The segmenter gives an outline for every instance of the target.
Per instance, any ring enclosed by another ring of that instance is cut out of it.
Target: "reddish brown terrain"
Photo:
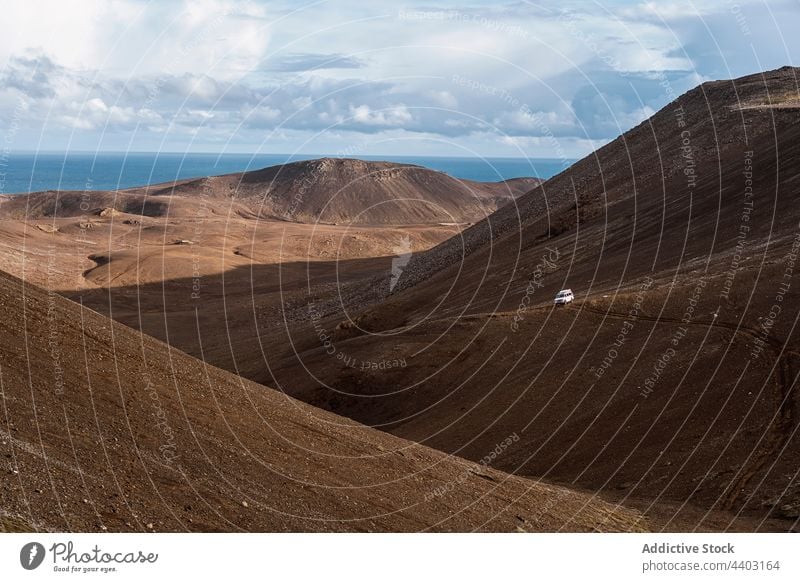
[[[23,197],[11,195],[0,196],[0,208],[3,216],[21,218],[57,218],[79,217],[108,208],[122,213],[147,217],[192,218],[198,216],[199,200],[212,204],[209,213],[260,219],[308,223],[362,225],[466,224],[480,220],[539,183],[536,178],[518,178],[499,182],[487,183],[456,179],[444,173],[414,165],[341,158],[324,158],[286,164],[248,172],[209,177],[109,192],[54,191],[33,193]]]
[[[6,531],[392,531],[641,530],[646,524],[641,515],[581,493],[510,475],[387,434],[325,412],[197,360],[55,294],[0,273],[0,333],[2,340],[0,449],[4,459],[0,496],[0,523]]]
[[[410,238],[414,245],[429,246],[441,236],[418,227],[358,229],[305,226],[223,217],[214,210],[195,218],[140,215],[113,209],[113,196],[93,193],[88,216],[44,216],[48,213],[32,211],[22,220],[7,218],[3,223],[4,260],[25,275],[28,282],[0,273],[0,331],[4,345],[0,372],[3,418],[0,440],[5,460],[0,521],[4,530],[133,531],[553,531],[641,531],[649,526],[640,514],[582,493],[518,477],[410,442],[317,409],[207,364],[30,282],[54,288],[76,282],[76,288],[123,287],[137,281],[157,281],[180,272],[182,262],[200,261],[218,275],[230,268],[224,257],[210,267],[209,262],[235,238],[228,230],[241,229],[242,246],[229,254],[243,261],[281,261],[281,257],[367,253],[392,237]],[[92,252],[89,258],[94,267],[80,271],[83,250],[107,247],[109,253]],[[55,194],[16,198],[8,203],[49,198],[55,204]],[[202,227],[202,241],[182,238]],[[191,204],[172,195],[169,208]],[[264,238],[251,239],[263,226]]]
[[[502,435],[517,431],[525,445],[495,461],[498,468],[598,491],[653,512],[661,502],[674,506],[676,514],[694,507],[762,520],[779,519],[781,529],[795,529],[800,511],[800,469],[796,377],[800,367],[796,330],[800,286],[795,265],[800,247],[798,71],[788,68],[742,79],[703,84],[618,139],[470,229],[426,253],[414,255],[392,296],[365,309],[333,313],[321,325],[336,334],[336,349],[364,363],[406,356],[407,367],[382,370],[353,368],[327,356],[310,328],[292,330],[292,347],[256,380],[274,377],[278,385],[302,399],[391,432],[467,458],[480,459]],[[565,286],[576,291],[576,304],[555,310],[551,298]]]
[[[65,295],[188,354],[180,370],[207,363],[237,374],[224,376],[276,399],[278,394],[240,379],[246,378],[333,413],[345,426],[441,451],[519,477],[521,483],[550,482],[643,512],[650,529],[693,530],[797,531],[800,514],[800,469],[796,378],[800,365],[796,328],[800,283],[795,262],[800,251],[798,70],[786,68],[740,79],[703,84],[598,151],[522,196],[507,185],[485,187],[466,198],[423,187],[424,180],[366,165],[370,187],[346,187],[362,182],[356,163],[341,169],[329,160],[319,161],[330,181],[311,176],[313,165],[285,170],[290,178],[277,187],[279,169],[122,193],[91,194],[90,213],[81,211],[81,193],[19,196],[0,203],[2,269]],[[481,221],[480,217],[497,188],[508,192],[507,204]],[[567,308],[553,308],[552,296],[569,286],[577,300]],[[461,218],[446,219],[428,208],[446,208],[449,217],[463,204]],[[374,529],[416,529],[383,522]],[[404,205],[418,188],[424,200]],[[399,213],[378,211],[386,200]]]

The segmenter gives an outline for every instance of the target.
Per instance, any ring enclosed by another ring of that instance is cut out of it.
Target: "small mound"
[[[56,233],[60,230],[58,227],[52,224],[48,224],[36,223],[36,228],[44,232],[52,234]]]

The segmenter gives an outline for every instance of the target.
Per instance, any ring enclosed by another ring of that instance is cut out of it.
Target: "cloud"
[[[635,98],[625,92],[617,91],[616,88],[609,87],[604,89],[600,88],[585,89],[577,94],[573,100],[572,105],[582,130],[587,137],[596,139],[613,138],[630,128],[640,123],[655,113],[654,109],[645,104],[638,103]]]
[[[32,53],[28,53],[21,55],[14,55],[10,58],[6,69],[0,73],[0,86],[10,89],[14,89],[31,98],[46,98],[55,96],[54,75],[64,74],[64,70],[47,57],[43,55],[36,55]]]
[[[412,120],[412,116],[405,105],[397,105],[381,110],[374,110],[368,105],[363,104],[355,107],[350,105],[349,112],[354,122],[361,124],[372,126],[393,127],[405,125]]]
[[[356,69],[361,68],[366,65],[363,60],[350,56],[338,54],[294,53],[278,57],[271,57],[261,64],[261,68],[266,71],[279,72],[301,72],[313,70],[336,69]]]
[[[277,128],[283,112],[279,109],[273,108],[267,105],[263,105],[252,107],[248,105],[244,105],[241,110],[242,120],[249,128]]]
[[[110,143],[179,149],[190,143],[252,148],[266,142],[273,148],[334,147],[345,136],[349,142],[386,145],[400,139],[410,154],[436,147],[508,154],[518,147],[540,152],[552,149],[553,138],[573,152],[615,137],[696,84],[710,78],[730,77],[787,64],[800,52],[800,13],[795,2],[776,0],[766,8],[757,0],[715,0],[697,5],[689,0],[662,2],[627,0],[620,5],[565,1],[556,5],[478,0],[463,8],[429,8],[425,0],[398,6],[349,0],[305,6],[283,0],[266,3],[247,0],[178,0],[166,3],[125,0],[81,4],[79,9],[51,0],[13,3],[3,11],[7,34],[0,37],[0,119],[19,118],[15,147],[35,147],[43,137],[49,150],[64,144]]]

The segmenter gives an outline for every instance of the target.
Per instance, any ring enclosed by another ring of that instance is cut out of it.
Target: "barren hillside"
[[[0,446],[4,458],[0,505],[0,524],[4,530],[85,531],[337,531],[496,530],[640,530],[640,516],[587,495],[515,477],[405,441],[305,405],[282,394],[207,365],[65,299],[0,272],[1,399]]]
[[[504,469],[607,491],[621,499],[642,501],[645,507],[666,501],[783,520],[790,529],[800,515],[797,394],[797,325],[800,283],[794,267],[800,242],[798,194],[800,111],[786,95],[797,95],[797,69],[786,68],[737,80],[706,83],[683,96],[650,119],[494,215],[430,251],[413,255],[391,297],[379,285],[352,290],[365,309],[337,310],[335,301],[325,303],[327,319],[292,328],[292,348],[256,378],[284,384],[290,374],[298,397],[403,436],[472,458],[500,432],[521,431],[528,453],[499,462]],[[334,331],[337,349],[360,361],[379,361],[400,353],[408,359],[404,369],[354,369],[326,356],[312,327]],[[552,309],[552,296],[567,286],[575,291],[577,303],[565,309]]]

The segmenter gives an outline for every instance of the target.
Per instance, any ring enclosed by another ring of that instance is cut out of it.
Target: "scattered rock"
[[[782,505],[778,509],[778,513],[783,517],[790,518],[794,519],[800,517],[800,503],[791,503]]]

